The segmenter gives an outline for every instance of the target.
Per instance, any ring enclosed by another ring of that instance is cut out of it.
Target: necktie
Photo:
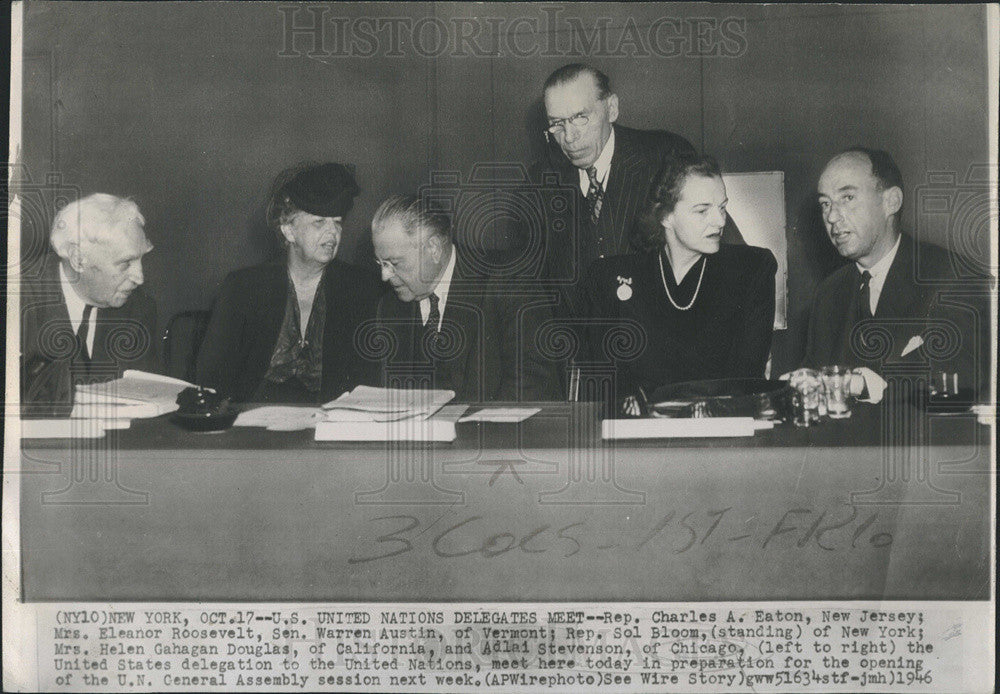
[[[858,315],[861,320],[873,317],[870,305],[870,285],[871,275],[867,270],[861,273],[861,283],[859,289],[859,298]]]
[[[603,201],[604,190],[601,184],[597,177],[596,167],[592,166],[586,170],[589,178],[589,187],[586,199],[592,224],[596,225],[599,218]]]
[[[438,335],[438,327],[440,320],[439,299],[435,293],[431,293],[428,298],[430,302],[430,309],[427,321],[424,326],[422,345],[429,359],[432,357],[433,347]]]
[[[76,355],[73,359],[74,364],[84,373],[89,374],[91,363],[91,357],[88,347],[88,340],[91,316],[94,307],[89,304],[85,306],[82,319],[76,333],[77,348]]]
[[[86,304],[81,322],[76,333],[79,347],[80,360],[84,363],[89,364],[91,360],[91,356],[89,352],[88,343],[90,320],[94,306]]]

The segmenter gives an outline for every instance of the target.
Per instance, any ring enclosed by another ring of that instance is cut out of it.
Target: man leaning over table
[[[852,261],[825,278],[818,287],[811,308],[804,366],[814,368],[830,365],[843,365],[863,369],[864,379],[853,379],[853,394],[879,401],[886,384],[880,373],[889,364],[917,363],[924,358],[924,342],[938,339],[928,333],[936,324],[950,324],[961,342],[956,355],[942,362],[932,361],[931,370],[957,374],[962,387],[975,387],[984,373],[976,366],[985,362],[976,358],[976,323],[971,311],[941,304],[940,292],[956,280],[956,258],[941,248],[916,241],[900,229],[900,214],[903,203],[903,183],[901,173],[888,152],[855,146],[832,157],[823,171],[818,182],[818,198],[827,234],[840,255]],[[882,336],[892,336],[891,353],[882,361],[874,361],[866,351],[879,346]],[[950,285],[960,288],[987,286],[979,279],[977,284]],[[979,322],[980,330],[988,329],[988,324]]]
[[[462,262],[463,252],[454,244],[449,217],[430,211],[418,196],[395,196],[385,201],[377,210],[372,221],[373,246],[383,281],[388,282],[394,292],[385,292],[378,306],[377,324],[394,335],[395,353],[387,357],[386,369],[394,369],[398,377],[410,369],[419,383],[419,373],[429,376],[428,387],[455,391],[458,402],[554,400],[554,376],[550,366],[540,358],[535,342],[538,327],[548,314],[545,308],[527,307],[495,281],[476,275]]]
[[[51,253],[47,254],[36,277],[22,278],[21,341],[21,391],[22,413],[27,416],[67,416],[71,410],[76,383],[108,381],[120,376],[125,369],[157,370],[156,305],[140,288],[144,281],[142,257],[153,248],[144,231],[145,220],[134,201],[98,192],[66,205],[55,217],[50,235]]]

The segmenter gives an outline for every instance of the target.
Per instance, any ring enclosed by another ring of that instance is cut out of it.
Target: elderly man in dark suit
[[[558,146],[552,161],[540,168],[556,174],[560,183],[580,191],[574,205],[568,205],[562,215],[546,209],[546,228],[543,233],[545,250],[543,275],[561,287],[562,303],[560,313],[578,316],[580,303],[575,287],[593,260],[629,252],[631,232],[647,202],[651,183],[666,158],[695,154],[694,147],[682,136],[666,131],[641,131],[618,125],[619,99],[611,90],[608,76],[586,64],[571,64],[559,68],[548,77],[543,88],[548,141]],[[740,233],[727,215],[722,242],[741,243]],[[534,174],[539,180],[545,172],[536,167]]]
[[[959,277],[958,268],[970,266],[939,247],[916,242],[900,230],[899,216],[903,201],[903,179],[892,157],[885,151],[856,147],[837,154],[825,167],[818,184],[819,202],[828,236],[840,255],[852,261],[827,277],[818,287],[811,310],[804,366],[843,365],[868,368],[877,374],[888,365],[929,361],[935,369],[959,374],[960,384],[973,387],[984,377],[985,351],[981,333],[989,331],[975,302],[964,307],[941,300],[943,291],[956,288],[985,298],[988,286],[982,277]]]
[[[376,212],[372,224],[373,247],[384,279],[394,291],[385,293],[379,304],[376,326],[392,335],[393,348],[381,355],[383,366],[387,386],[402,387],[407,384],[455,391],[458,401],[473,402],[492,401],[549,400],[555,396],[553,372],[539,356],[534,342],[539,323],[548,315],[547,307],[525,307],[512,292],[507,292],[496,282],[476,275],[462,259],[462,253],[453,242],[448,217],[429,211],[425,201],[415,196],[396,196],[385,201]],[[383,341],[361,338],[356,341],[362,347]]]
[[[144,232],[145,220],[134,202],[107,194],[94,194],[69,204],[56,215],[49,239],[54,252],[45,258],[37,277],[23,279],[21,323],[21,389],[22,411],[26,416],[66,416],[71,410],[76,383],[108,381],[120,376],[125,369],[157,370],[156,304],[139,289],[144,280],[141,258],[153,248]]]

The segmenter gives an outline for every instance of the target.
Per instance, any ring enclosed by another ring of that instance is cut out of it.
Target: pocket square
[[[910,338],[910,339],[899,356],[904,357],[918,348],[925,342],[920,335],[916,335]]]

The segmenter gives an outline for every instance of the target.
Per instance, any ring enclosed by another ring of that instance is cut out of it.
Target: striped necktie
[[[430,304],[430,308],[427,321],[424,326],[422,340],[422,347],[428,359],[432,359],[435,345],[438,337],[438,328],[440,321],[439,298],[433,291],[428,297]]]
[[[591,223],[596,225],[599,218],[603,201],[604,190],[597,176],[596,166],[591,166],[586,170],[589,180],[589,188],[586,200],[590,214]]]

